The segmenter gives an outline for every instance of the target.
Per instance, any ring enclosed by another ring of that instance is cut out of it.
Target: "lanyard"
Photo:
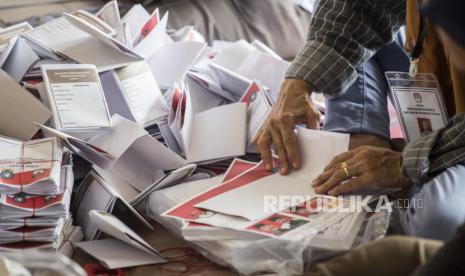
[[[418,0],[419,16],[419,33],[414,47],[410,55],[410,68],[409,73],[412,77],[416,75],[418,71],[418,60],[423,50],[423,46],[426,35],[425,21],[423,15],[422,15],[420,7],[422,3],[422,0]]]

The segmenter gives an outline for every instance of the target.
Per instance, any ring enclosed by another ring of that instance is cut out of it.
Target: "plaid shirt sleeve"
[[[315,92],[323,92],[328,95],[334,96],[346,90],[351,83],[356,80],[357,74],[355,68],[369,58],[380,48],[393,39],[393,35],[405,22],[406,4],[405,0],[321,0],[312,18],[308,34],[308,40],[306,45],[295,58],[287,72],[286,77],[304,80],[312,86]]]
[[[403,171],[412,181],[415,185],[420,185],[431,179],[435,175],[447,168],[461,162],[465,161],[465,114],[460,114],[453,117],[445,128],[428,135],[407,145],[403,152]]]

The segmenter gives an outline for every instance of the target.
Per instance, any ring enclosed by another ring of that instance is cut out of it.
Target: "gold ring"
[[[347,167],[345,167],[343,168],[345,173],[347,176],[348,177],[350,178],[351,177],[348,171]]]
[[[344,171],[347,176],[347,177],[351,177],[349,173],[347,168],[348,166],[349,165],[345,162],[342,162],[341,167]]]

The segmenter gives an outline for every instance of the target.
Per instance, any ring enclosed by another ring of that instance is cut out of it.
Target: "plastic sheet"
[[[345,251],[332,251],[312,248],[312,238],[316,235],[315,231],[309,230],[292,236],[292,240],[287,240],[268,238],[257,240],[235,239],[226,239],[195,241],[189,241],[199,252],[218,264],[229,267],[242,274],[269,273],[275,273],[281,275],[292,275],[301,274],[308,269],[314,262],[343,253]],[[153,193],[146,203],[145,210],[146,214],[166,227],[171,233],[181,237],[182,222],[173,218],[161,217],[161,214],[175,205],[209,187],[190,186],[186,183]],[[386,233],[391,213],[385,212],[373,213],[365,219],[359,231],[352,247],[374,240],[382,238]]]

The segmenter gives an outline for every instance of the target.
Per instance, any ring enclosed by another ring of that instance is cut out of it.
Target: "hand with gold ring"
[[[324,170],[312,183],[312,185],[317,193],[333,195],[338,195],[353,192],[365,188],[404,188],[410,186],[410,180],[406,177],[402,171],[401,166],[402,157],[400,152],[397,152],[384,148],[365,146],[341,154],[337,156],[328,164]]]

